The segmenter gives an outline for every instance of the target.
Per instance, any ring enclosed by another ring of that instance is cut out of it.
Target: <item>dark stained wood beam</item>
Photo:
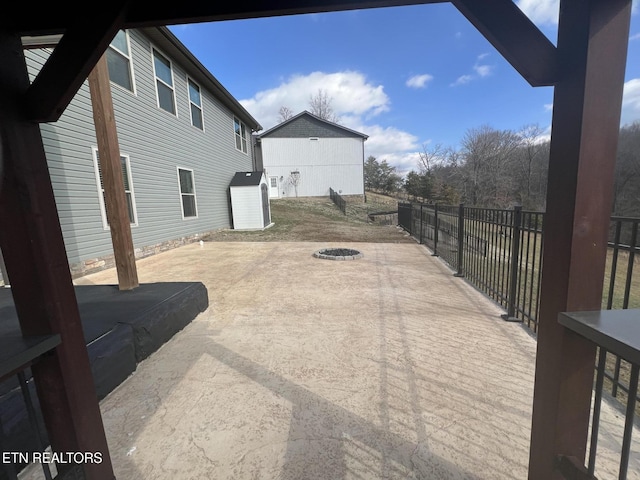
[[[77,92],[118,31],[122,27],[126,11],[124,1],[105,4],[89,19],[83,16],[74,16],[75,22],[67,29],[47,61],[33,82],[25,97],[25,106],[30,119],[39,122],[52,122],[58,119]]]
[[[114,477],[78,308],[66,253],[39,125],[26,119],[21,101],[29,86],[29,82],[20,37],[0,31],[0,137],[1,141],[0,162],[0,243],[9,277],[14,302],[23,336],[60,334],[61,342],[52,355],[45,355],[32,369],[42,411],[52,448],[56,452],[102,452],[103,463],[82,465],[86,479],[110,479]],[[58,464],[62,473],[72,468],[72,465]]]
[[[556,67],[557,61],[556,48],[549,40],[529,19],[517,6],[513,0],[452,0],[453,4],[483,35],[524,78],[533,86],[546,86],[553,85],[557,79],[557,72]]]
[[[553,466],[557,456],[574,457],[584,465],[588,433],[595,360],[595,344],[559,325],[558,314],[567,311],[600,310],[606,259],[609,221],[612,208],[614,171],[619,130],[632,0],[561,0],[558,45],[558,81],[555,87],[548,180],[540,312],[536,364],[529,470],[529,480],[553,480],[562,478]]]
[[[89,75],[89,84],[94,122],[99,155],[99,161],[105,197],[105,203],[110,230],[119,285],[119,290],[130,290],[139,286],[128,208],[125,191],[117,131],[106,55],[103,55]]]
[[[213,8],[205,2],[193,2],[187,7],[175,2],[171,3],[166,2],[158,9],[150,9],[141,2],[134,3],[126,19],[127,24],[139,26],[152,26],[162,24],[188,23],[264,17],[352,10],[385,7],[438,3],[445,3],[447,0],[274,0],[270,1],[250,0],[243,2],[217,2]]]
[[[150,9],[148,2],[132,1],[124,22],[124,28],[131,28],[214,21],[324,12],[436,3],[447,3],[448,0],[275,0],[246,0],[242,2],[223,1],[217,2],[157,2]],[[58,2],[40,5],[35,9],[28,3],[12,5],[11,12],[4,12],[0,21],[0,27],[24,35],[50,34],[61,33],[70,27],[70,19],[77,17],[77,6]]]

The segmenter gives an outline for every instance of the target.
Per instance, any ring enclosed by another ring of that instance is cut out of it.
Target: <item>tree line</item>
[[[496,129],[486,125],[466,130],[458,149],[439,145],[424,145],[416,166],[403,178],[385,160],[379,161],[371,155],[364,163],[365,188],[388,194],[404,193],[411,199],[429,203],[452,204],[463,203],[467,205],[494,208],[509,208],[520,204],[525,210],[545,211],[550,142],[544,138],[542,129],[537,125],[528,125],[517,131]],[[625,216],[640,216],[640,122],[621,127],[616,164],[612,214]]]

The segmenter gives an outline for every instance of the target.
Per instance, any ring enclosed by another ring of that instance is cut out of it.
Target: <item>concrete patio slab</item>
[[[501,309],[450,271],[423,246],[415,244],[215,243],[189,245],[138,261],[140,282],[202,281],[208,289],[209,308],[141,364],[135,373],[100,403],[117,479],[491,479],[525,479],[527,471],[536,342],[521,325],[500,320]],[[600,450],[603,459],[598,478],[617,478],[618,438],[622,436],[621,414],[605,404]],[[312,257],[318,249],[344,246],[362,251],[364,257],[353,261],[330,261]],[[116,283],[115,271],[105,271],[77,280],[84,284]],[[633,457],[629,478],[640,478],[640,463]]]

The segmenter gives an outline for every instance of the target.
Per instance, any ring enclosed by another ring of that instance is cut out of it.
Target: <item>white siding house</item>
[[[368,136],[317,117],[305,111],[278,125],[258,136],[256,146],[262,156],[262,165],[268,178],[270,198],[318,196],[329,196],[330,187],[342,195],[364,195],[364,142]]]

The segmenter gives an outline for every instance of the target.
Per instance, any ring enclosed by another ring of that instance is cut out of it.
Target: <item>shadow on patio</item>
[[[117,478],[352,479],[403,478],[450,479],[524,479],[527,475],[536,343],[520,325],[500,321],[502,310],[448,270],[422,246],[409,244],[348,244],[364,253],[364,258],[352,261],[331,261],[312,258],[313,251],[336,244],[288,243],[207,243],[203,246],[191,245],[139,261],[140,282],[200,280],[208,287],[210,308],[138,367],[138,371],[100,403]],[[616,439],[600,444],[602,459],[613,446],[611,470],[603,459],[598,478],[611,478],[616,470]],[[622,429],[616,411],[604,405],[602,429]],[[115,283],[115,272],[106,271],[81,279],[81,283]],[[640,478],[637,456],[631,465],[629,478]]]

